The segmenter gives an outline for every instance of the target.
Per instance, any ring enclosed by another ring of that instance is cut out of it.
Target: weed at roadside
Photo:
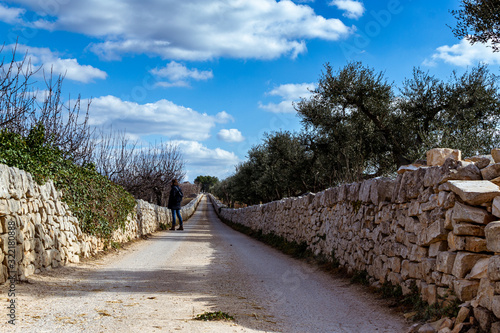
[[[217,312],[205,312],[196,316],[195,316],[194,320],[209,321],[222,321],[220,320],[230,321],[234,320],[234,317],[224,312],[220,311],[215,311]]]

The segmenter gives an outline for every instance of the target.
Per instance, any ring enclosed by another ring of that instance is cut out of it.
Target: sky
[[[281,130],[299,131],[302,127],[292,103],[308,97],[318,81],[327,62],[336,70],[353,61],[359,61],[381,73],[398,88],[412,74],[413,68],[418,67],[442,79],[448,79],[454,70],[461,73],[480,63],[486,63],[494,74],[500,74],[500,53],[494,53],[486,45],[469,43],[454,36],[450,27],[457,23],[450,10],[459,9],[460,1],[400,0],[281,0],[42,0],[0,1],[0,32],[4,43],[3,55],[7,57],[17,41],[17,53],[27,54],[34,66],[42,66],[37,79],[43,84],[43,73],[64,74],[63,95],[71,98],[80,95],[83,101],[90,100],[90,123],[94,126],[123,131],[132,139],[144,144],[162,141],[177,144],[186,160],[186,180],[192,181],[199,175],[210,175],[223,179],[234,173],[236,164],[245,161],[249,148],[260,143],[265,133]]]

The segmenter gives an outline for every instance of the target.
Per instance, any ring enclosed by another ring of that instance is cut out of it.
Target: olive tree
[[[473,44],[478,42],[485,44],[490,42],[494,51],[496,52],[500,51],[500,0],[461,0],[461,9],[451,11],[457,20],[457,26],[453,30],[456,37],[465,38]]]

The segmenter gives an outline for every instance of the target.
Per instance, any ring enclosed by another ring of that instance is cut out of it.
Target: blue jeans
[[[181,226],[183,226],[182,216],[181,218],[180,210],[172,210],[172,217],[173,219],[172,223],[172,227],[175,227],[176,223],[176,214],[179,220],[179,226],[183,227]]]

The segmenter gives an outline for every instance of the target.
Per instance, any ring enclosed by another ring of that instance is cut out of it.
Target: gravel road
[[[30,282],[16,285],[17,321],[15,328],[7,324],[7,287],[1,286],[0,304],[5,304],[0,311],[3,316],[0,324],[5,332],[281,332],[289,333],[324,332],[405,332],[408,326],[399,314],[394,313],[368,292],[344,279],[334,277],[300,260],[293,259],[265,245],[231,229],[218,220],[211,205],[204,197],[197,211],[184,226],[185,231],[164,231],[156,233],[147,239],[131,243],[119,250],[77,265],[68,266],[30,277]],[[226,322],[208,322],[193,320],[196,315],[214,311],[222,311],[234,316],[235,320]]]

